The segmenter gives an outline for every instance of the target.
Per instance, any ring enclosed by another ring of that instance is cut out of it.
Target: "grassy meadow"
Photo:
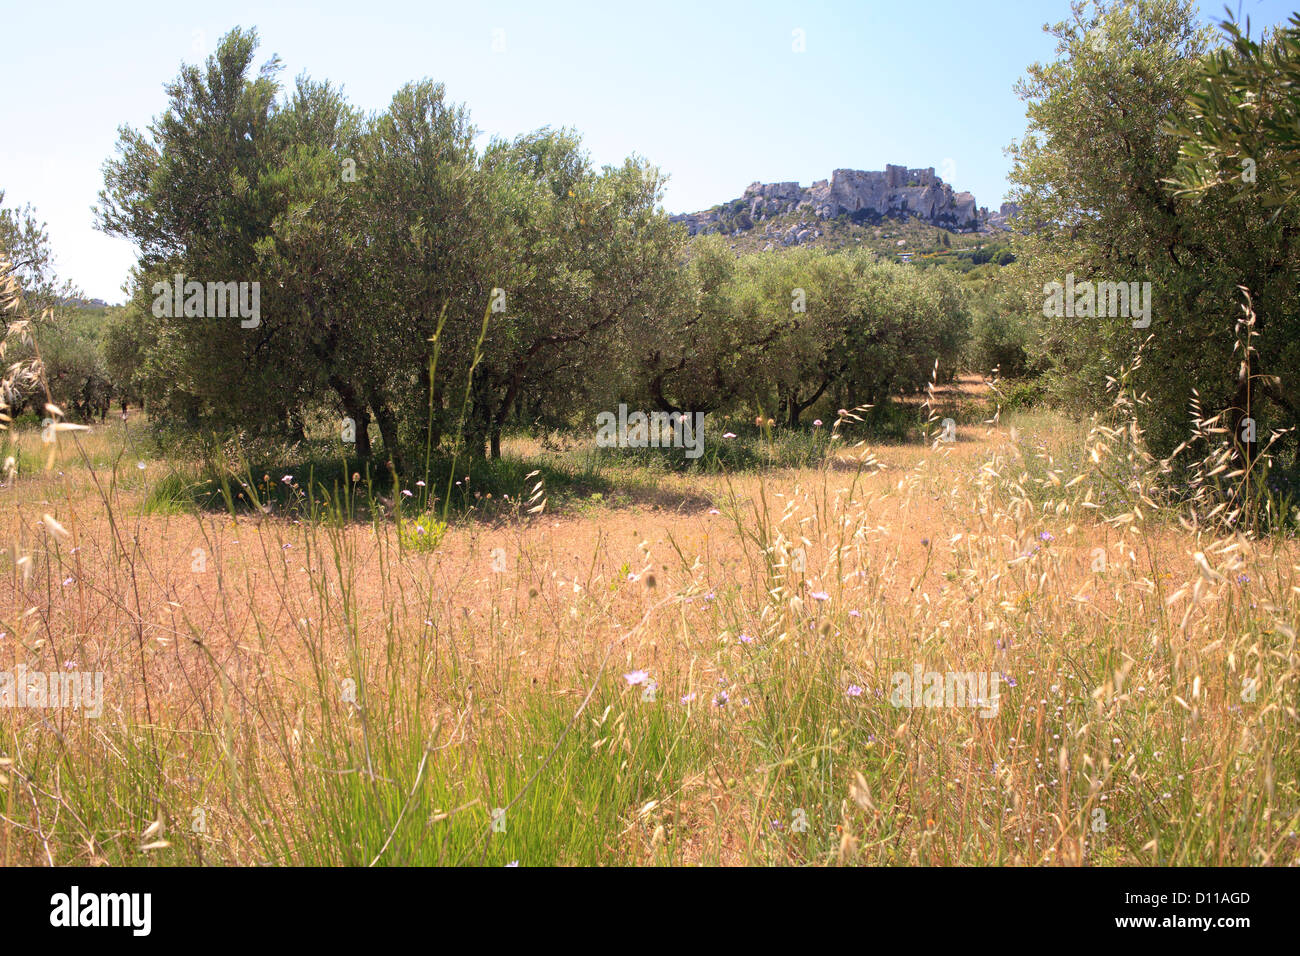
[[[860,441],[855,413],[799,432],[733,423],[735,439],[709,435],[702,467],[673,468],[659,451],[596,450],[586,436],[507,436],[502,460],[443,466],[446,487],[392,487],[316,446],[248,459],[160,453],[147,419],[135,413],[43,442],[39,427],[16,427],[4,437],[12,463],[0,493],[0,671],[103,672],[102,714],[68,708],[0,707],[0,865],[315,865],[1292,865],[1300,861],[1300,746],[1296,731],[1300,553],[1292,532],[1230,533],[1156,492],[1155,469],[1125,442],[1123,433],[1040,408],[999,414],[986,387],[972,380],[936,396],[929,415],[958,421],[955,443],[916,431],[887,443]],[[998,675],[996,702],[989,706],[894,706],[894,675],[916,670]]]

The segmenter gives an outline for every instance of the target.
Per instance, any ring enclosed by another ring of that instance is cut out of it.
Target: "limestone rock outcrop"
[[[1011,230],[1010,221],[1021,212],[1019,205],[1012,202],[1003,202],[998,212],[994,213],[985,208],[981,207],[981,222],[990,232],[992,229]]]
[[[914,216],[930,224],[957,231],[977,230],[983,223],[974,195],[968,192],[956,192],[936,175],[934,168],[915,169],[889,164],[883,171],[836,169],[829,180],[820,180],[805,188],[794,182],[752,183],[738,199],[706,211],[675,216],[671,219],[682,223],[691,235],[713,232],[742,233],[757,223],[794,210],[802,210],[807,217],[825,220],[846,216],[857,222]],[[794,241],[805,242],[821,230],[800,228]]]

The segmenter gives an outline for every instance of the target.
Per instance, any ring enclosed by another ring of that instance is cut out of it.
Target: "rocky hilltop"
[[[846,217],[854,223],[878,222],[885,218],[918,218],[923,222],[957,232],[972,232],[995,225],[987,210],[977,207],[974,195],[968,192],[956,192],[936,175],[934,168],[914,169],[890,164],[882,171],[836,169],[829,180],[820,180],[805,188],[796,182],[752,183],[740,198],[706,211],[672,216],[673,221],[682,223],[691,235],[713,233],[738,234],[754,228],[759,223],[797,210],[802,220],[831,220]],[[802,222],[801,227],[773,237],[784,244],[797,244],[814,239],[822,233],[813,222]]]
[[[990,227],[1009,231],[1011,227],[1011,220],[1021,212],[1018,204],[1010,202],[1004,202],[997,213],[990,213],[987,209],[981,208],[981,214],[984,224]]]

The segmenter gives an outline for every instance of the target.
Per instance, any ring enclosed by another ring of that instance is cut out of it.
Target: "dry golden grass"
[[[1030,415],[989,428],[964,428],[955,445],[877,447],[864,467],[859,448],[826,467],[724,476],[665,476],[656,494],[507,522],[456,522],[432,553],[402,547],[393,522],[215,514],[140,514],[146,493],[167,466],[118,456],[131,432],[113,426],[59,445],[52,470],[24,469],[3,488],[0,669],[103,671],[103,717],[68,709],[0,708],[0,859],[7,863],[490,862],[1032,864],[1292,864],[1300,857],[1295,634],[1300,559],[1293,541],[1188,530],[1157,507],[1129,520],[1101,520],[1059,461],[1082,450],[1088,435],[1051,415]],[[891,675],[923,670],[992,673],[1006,679],[994,718],[964,707],[893,707]],[[32,461],[38,437],[18,437]],[[492,828],[496,806],[510,826]]]

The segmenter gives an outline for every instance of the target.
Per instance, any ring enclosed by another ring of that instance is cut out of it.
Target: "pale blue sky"
[[[445,82],[450,98],[468,105],[474,124],[486,134],[511,136],[545,125],[575,127],[598,164],[641,153],[671,175],[664,206],[671,212],[696,210],[738,196],[749,182],[796,180],[806,185],[839,167],[878,169],[889,163],[934,167],[958,189],[973,191],[980,205],[997,208],[1006,189],[1004,147],[1024,132],[1024,112],[1011,87],[1028,63],[1052,56],[1052,42],[1040,27],[1068,16],[1067,0],[828,2],[639,2],[617,10],[614,3],[520,2],[227,2],[191,7],[173,2],[3,0],[5,51],[0,57],[0,183],[8,206],[30,202],[47,223],[60,272],[92,296],[117,302],[134,253],[129,244],[93,231],[90,209],[102,184],[101,163],[113,153],[119,123],[143,127],[166,106],[162,85],[175,76],[180,62],[200,60],[233,25],[258,27],[262,59],[279,53],[287,82],[301,72],[342,84],[351,101],[366,110],[381,109],[401,83],[426,76]],[[1258,26],[1284,22],[1296,0],[1244,0],[1243,9]],[[1224,4],[1202,1],[1203,16],[1219,19]],[[803,30],[806,52],[793,52],[794,30]]]

